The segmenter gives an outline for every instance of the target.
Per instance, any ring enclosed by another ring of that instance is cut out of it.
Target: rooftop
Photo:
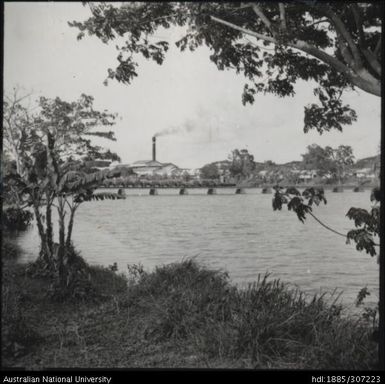
[[[130,166],[139,167],[146,167],[150,166],[155,167],[162,167],[163,165],[163,164],[157,161],[149,160],[138,160],[140,161],[136,161]]]

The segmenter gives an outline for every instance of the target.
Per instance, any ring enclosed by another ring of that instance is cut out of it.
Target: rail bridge
[[[208,195],[216,195],[218,189],[230,189],[234,191],[234,194],[246,194],[248,189],[253,188],[260,188],[262,194],[273,194],[276,184],[250,185],[224,184],[216,184],[216,183],[193,185],[186,183],[159,184],[157,183],[136,183],[136,184],[104,185],[99,186],[102,188],[117,189],[124,193],[124,190],[137,189],[146,189],[149,191],[149,195],[158,195],[158,191],[164,189],[177,189],[180,196],[181,195],[189,195],[189,190],[198,189],[205,189]],[[339,186],[331,185],[297,185],[293,187],[301,189],[310,187],[321,188],[331,191],[329,192],[343,192],[348,189],[354,192],[364,192],[365,188],[361,186],[358,187],[354,185]],[[286,188],[290,185],[280,185],[280,187]]]

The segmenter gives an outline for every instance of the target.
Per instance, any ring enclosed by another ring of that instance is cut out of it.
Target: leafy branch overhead
[[[283,205],[287,205],[288,210],[294,212],[303,224],[307,214],[311,215],[317,222],[330,231],[345,238],[348,244],[352,239],[356,245],[356,249],[360,251],[364,250],[372,256],[377,254],[375,247],[379,245],[374,241],[374,237],[379,235],[380,227],[380,208],[377,204],[380,200],[379,191],[377,188],[376,199],[376,203],[370,211],[360,208],[350,208],[346,216],[353,221],[356,228],[351,230],[346,234],[341,233],[328,226],[316,217],[313,213],[313,205],[317,206],[321,203],[327,204],[323,188],[306,188],[302,193],[294,187],[283,188],[279,186],[274,187],[275,192],[272,202],[273,210],[282,210]]]
[[[371,208],[370,212],[361,208],[350,208],[346,215],[349,219],[354,221],[355,227],[358,229],[350,230],[347,234],[347,244],[352,240],[356,243],[356,247],[358,251],[364,250],[372,256],[376,255],[376,251],[375,247],[379,245],[374,242],[374,236],[379,236],[380,230],[380,208],[379,203],[381,199],[379,188],[375,188],[372,193],[372,199],[376,204]]]
[[[82,39],[86,33],[96,36],[107,44],[120,37],[126,41],[122,46],[118,46],[117,68],[108,70],[108,78],[129,84],[137,75],[137,53],[162,65],[170,44],[156,37],[156,32],[161,28],[180,27],[184,34],[176,43],[181,51],[188,49],[192,51],[205,44],[211,51],[210,59],[219,70],[230,69],[243,74],[246,80],[242,100],[244,104],[254,102],[256,93],[271,93],[282,97],[295,95],[295,85],[299,79],[314,83],[314,94],[320,102],[305,105],[304,131],[315,129],[320,133],[334,129],[341,130],[344,125],[350,124],[357,119],[356,112],[343,102],[342,95],[345,90],[356,88],[377,96],[381,95],[382,44],[381,17],[383,8],[381,2],[358,3],[290,2],[285,3],[269,2],[238,3],[234,2],[168,2],[156,3],[146,2],[124,3],[120,5],[88,2],[92,16],[83,22],[74,21],[68,24],[81,30],[77,38]]]
[[[303,223],[306,218],[306,214],[311,213],[313,204],[318,206],[322,201],[325,205],[327,202],[324,196],[324,190],[321,188],[313,188],[313,187],[305,189],[302,193],[297,189],[293,187],[284,188],[279,186],[275,186],[274,189],[275,191],[273,199],[272,204],[274,210],[281,210],[283,205],[287,205],[288,210],[295,212],[299,220]]]

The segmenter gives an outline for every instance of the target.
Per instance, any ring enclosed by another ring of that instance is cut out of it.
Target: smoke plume
[[[194,126],[190,121],[186,121],[184,124],[178,127],[173,127],[167,128],[156,133],[152,136],[157,137],[173,135],[181,133],[188,133],[194,130]]]

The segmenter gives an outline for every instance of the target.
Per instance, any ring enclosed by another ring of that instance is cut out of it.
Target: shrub
[[[20,249],[6,238],[2,239],[1,251],[2,257],[3,259],[12,260],[17,258],[20,254]]]
[[[8,208],[3,211],[2,217],[2,221],[4,230],[11,231],[23,231],[27,229],[31,224],[33,218],[33,214],[29,211],[23,210],[19,208]]]
[[[122,275],[117,274],[115,270],[99,266],[90,266],[75,249],[72,245],[66,252],[71,260],[65,267],[66,278],[64,282],[56,277],[59,271],[47,268],[43,258],[41,257],[27,267],[27,271],[31,277],[48,278],[51,282],[47,295],[54,301],[63,302],[71,301],[74,302],[97,302],[105,300],[109,298],[113,295],[118,294],[127,289],[127,279]]]
[[[2,324],[2,356],[18,357],[28,352],[41,338],[34,326],[26,317],[24,311],[22,310],[24,297],[17,283],[17,274],[20,272],[18,268],[11,268],[7,265],[3,270],[2,279],[2,316],[1,320]]]
[[[364,323],[343,315],[343,308],[335,302],[328,302],[325,295],[309,297],[278,280],[269,280],[268,275],[260,278],[244,290],[231,285],[227,273],[205,269],[192,260],[156,268],[153,273],[141,272],[136,284],[130,284],[128,302],[131,307],[143,312],[144,336],[156,342],[170,340],[194,346],[197,352],[211,358],[230,359],[246,362],[249,368],[346,369],[372,369],[376,361],[376,344],[370,340],[370,331]]]

